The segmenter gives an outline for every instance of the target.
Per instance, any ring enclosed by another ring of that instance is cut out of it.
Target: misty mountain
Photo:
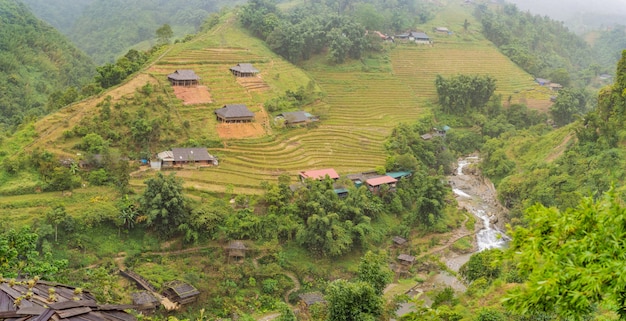
[[[127,52],[131,48],[146,49],[156,43],[155,31],[164,24],[169,24],[174,32],[175,38],[180,38],[187,34],[195,33],[210,13],[218,11],[224,6],[233,6],[246,1],[240,0],[229,1],[225,0],[137,0],[131,1],[115,0],[24,0],[32,9],[35,14],[57,28],[99,64],[114,61]]]

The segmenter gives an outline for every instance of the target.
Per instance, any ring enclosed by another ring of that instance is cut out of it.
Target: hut
[[[392,240],[394,245],[400,247],[400,246],[404,246],[407,242],[407,240],[399,236],[394,236]]]
[[[79,321],[84,320],[95,320],[138,321],[133,315],[123,311],[127,309],[133,309],[134,305],[110,305],[98,304],[93,295],[78,288],[60,284],[38,280],[24,280],[0,281],[0,320],[40,321],[59,320]]]
[[[399,262],[403,265],[408,266],[412,265],[415,261],[416,259],[415,257],[407,254],[400,254],[397,258]]]
[[[230,68],[231,73],[237,77],[253,77],[260,72],[258,69],[254,68],[252,64],[248,63],[240,63]]]
[[[245,253],[247,249],[246,245],[241,241],[231,241],[226,247],[227,252],[228,250],[228,256],[229,262],[232,257],[236,261],[234,262],[239,262],[245,258]]]
[[[226,105],[222,108],[215,110],[215,113],[218,121],[230,123],[249,122],[253,122],[255,115],[245,105],[241,104],[234,104],[230,105]]]
[[[323,180],[327,176],[336,181],[339,177],[338,173],[333,169],[331,168],[327,168],[329,169],[311,170],[307,171],[303,171],[299,173],[300,178],[303,183],[306,179],[319,180]]]
[[[299,299],[304,303],[306,307],[309,307],[315,304],[320,303],[326,303],[323,296],[320,292],[311,292],[307,293],[303,293],[298,295]]]
[[[172,86],[186,86],[184,87],[197,86],[200,81],[200,77],[196,75],[193,70],[177,70],[173,73],[168,75],[168,79]]]
[[[131,293],[132,304],[136,306],[136,310],[145,314],[151,314],[157,309],[160,304],[159,299],[155,295],[150,292],[146,291],[135,292]]]
[[[391,190],[394,190],[396,186],[397,181],[398,180],[388,175],[384,175],[382,176],[376,177],[368,179],[365,181],[367,187],[372,193],[376,193],[380,192],[382,186],[387,185],[389,186]]]
[[[181,305],[191,303],[196,301],[200,293],[195,287],[185,282],[179,280],[175,280],[164,284],[163,295],[173,302],[175,302]]]

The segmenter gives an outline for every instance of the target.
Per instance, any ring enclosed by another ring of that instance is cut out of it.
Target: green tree
[[[325,298],[328,303],[328,321],[375,321],[384,311],[383,301],[381,296],[376,294],[376,290],[368,283],[360,281],[356,282],[351,282],[344,280],[338,280],[331,283],[327,289]]]
[[[186,200],[182,193],[182,180],[176,177],[173,173],[167,176],[159,172],[156,176],[145,181],[146,187],[139,200],[141,212],[145,215],[147,225],[154,228],[162,237],[169,237],[173,235],[177,232],[180,225],[187,223],[189,216],[189,211]]]
[[[520,272],[529,276],[524,287],[516,287],[508,293],[504,301],[507,306],[517,312],[523,314],[541,311],[552,313],[567,319],[581,320],[600,307],[614,311],[622,320],[626,319],[626,265],[624,264],[626,243],[626,209],[623,202],[623,196],[611,189],[601,199],[583,198],[577,207],[561,211],[536,204],[525,212],[529,227],[518,227],[514,230],[511,244],[508,252],[514,259]]]
[[[166,44],[170,43],[170,39],[174,36],[171,26],[168,24],[164,24],[156,30],[156,34],[158,41],[159,44]]]
[[[369,283],[374,289],[377,295],[382,295],[384,289],[393,279],[393,273],[389,267],[387,260],[387,256],[385,252],[375,253],[371,251],[368,251],[361,260],[358,269],[358,280]]]
[[[560,90],[555,102],[550,108],[550,112],[552,115],[554,122],[559,126],[563,126],[571,123],[574,119],[575,115],[581,115],[586,112],[587,102],[587,98],[584,90],[578,89],[565,88]]]
[[[56,206],[47,212],[45,216],[47,221],[54,226],[55,232],[55,242],[59,241],[58,240],[58,229],[59,225],[69,217],[66,211],[64,206],[60,205]]]
[[[12,229],[0,234],[0,273],[3,277],[14,278],[25,275],[32,276],[38,276],[47,280],[55,280],[55,277],[67,267],[68,261],[63,259],[59,260],[53,260],[51,252],[41,253],[37,251],[39,236],[28,227],[24,227],[19,230]]]

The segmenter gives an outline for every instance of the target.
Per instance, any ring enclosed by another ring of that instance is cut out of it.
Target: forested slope
[[[37,19],[24,4],[16,0],[0,0],[0,126],[13,126],[19,122],[28,115],[41,115],[44,111],[48,95],[53,92],[69,86],[80,87],[92,78],[95,71],[95,67],[90,58],[72,45],[63,35],[47,24]]]
[[[135,46],[146,49],[156,42],[155,31],[164,24],[168,24],[173,28],[175,38],[180,38],[185,35],[197,32],[210,13],[218,11],[222,6],[234,6],[245,1],[203,0],[184,0],[162,1],[140,0],[135,1],[113,0],[90,0],[72,1],[54,0],[50,1],[42,0],[24,0],[38,16],[44,19],[57,28],[69,38],[81,49],[89,55],[99,64],[114,61],[121,56],[129,49]]]

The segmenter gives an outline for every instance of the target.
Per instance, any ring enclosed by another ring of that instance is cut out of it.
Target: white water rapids
[[[478,251],[494,248],[502,248],[506,247],[510,239],[506,234],[500,230],[492,223],[492,219],[497,219],[494,212],[497,208],[488,203],[496,201],[483,199],[484,195],[471,195],[476,189],[470,188],[475,182],[476,177],[471,177],[463,172],[463,168],[472,163],[480,161],[477,157],[468,157],[459,161],[456,176],[451,182],[453,185],[453,191],[457,196],[459,203],[463,205],[466,209],[478,218],[482,220],[484,227],[476,234],[476,238],[478,247]]]

